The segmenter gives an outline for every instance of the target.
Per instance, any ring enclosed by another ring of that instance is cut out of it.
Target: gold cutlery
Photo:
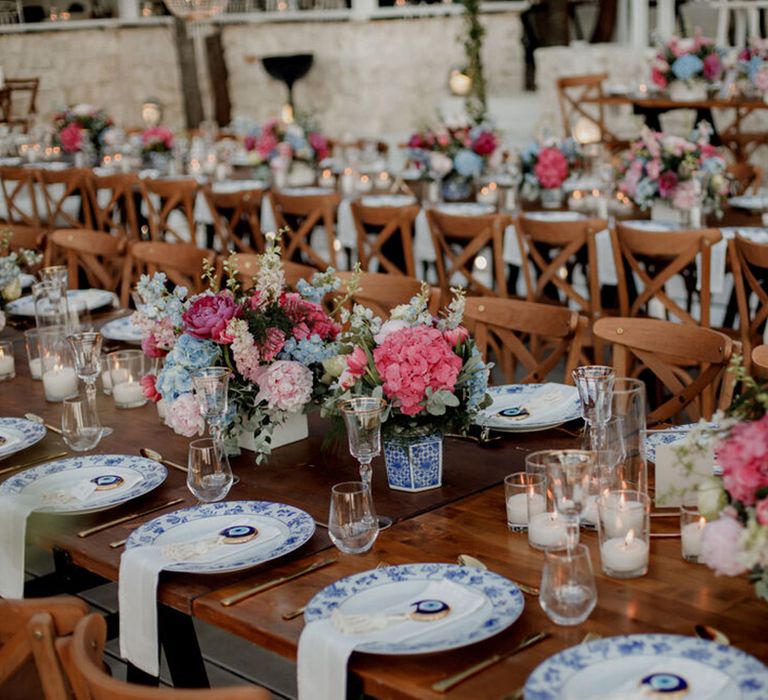
[[[25,416],[26,419],[31,421],[42,425],[51,431],[55,433],[61,435],[63,430],[57,427],[45,422],[43,418],[36,414],[32,413],[26,413]]]
[[[708,625],[698,624],[694,626],[694,632],[696,636],[702,639],[713,641],[719,644],[727,646],[730,645],[730,638],[722,632],[716,628]]]
[[[681,532],[663,533],[653,533],[653,532],[649,534],[651,538],[681,538]]]
[[[126,544],[128,538],[127,538],[113,542],[109,544],[109,547],[115,549],[121,547]]]
[[[10,466],[0,470],[0,475],[2,475],[21,469],[41,463],[67,456],[67,451],[44,456],[25,463]]]
[[[157,462],[165,466],[174,468],[185,473],[188,473],[188,468],[182,465],[169,460],[164,459],[162,455],[158,452],[149,448],[141,448],[139,451],[140,455],[146,458]]]
[[[435,683],[431,686],[431,689],[439,693],[444,693],[470,678],[505,659],[522,651],[527,648],[536,644],[550,636],[549,632],[539,632],[530,635],[510,650],[493,655],[482,661],[450,677]]]
[[[283,576],[244,590],[221,599],[220,604],[226,608],[259,593],[281,585],[285,583],[335,563],[339,560],[332,558],[327,558],[318,561],[292,574]]]
[[[470,555],[464,554],[460,554],[457,559],[457,563],[462,566],[484,570],[488,570],[486,565],[478,559]],[[517,586],[521,591],[532,596],[538,596],[540,592],[539,588],[516,581],[512,580],[511,582]]]
[[[183,502],[185,498],[179,498],[154,506],[143,511],[133,513],[98,525],[81,531],[77,533],[78,537],[83,538],[110,528],[114,526],[157,511]]]
[[[679,517],[679,512],[655,512],[650,514],[651,519],[652,518]]]

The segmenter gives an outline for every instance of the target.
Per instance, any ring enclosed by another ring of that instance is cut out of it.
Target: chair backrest
[[[565,136],[570,136],[575,122],[580,118],[585,118],[595,123],[600,129],[604,141],[608,142],[615,139],[612,134],[606,131],[603,105],[599,103],[584,103],[585,98],[604,98],[603,83],[609,78],[607,73],[562,77],[557,80],[557,90],[563,128]]]
[[[415,277],[415,268],[413,249],[413,224],[420,210],[418,205],[398,207],[373,207],[365,206],[359,201],[352,201],[351,208],[357,235],[357,250],[362,269],[369,272],[375,260],[380,271]]]
[[[199,189],[197,180],[186,178],[173,180],[142,180],[140,184],[143,200],[146,206],[151,238],[154,241],[162,241],[188,243],[194,243],[196,230],[194,213],[196,197]]]
[[[37,199],[35,195],[35,176],[34,171],[28,168],[16,167],[0,167],[0,187],[5,204],[6,215],[8,223],[26,226],[37,229],[41,229],[41,222]]]
[[[272,190],[269,194],[269,198],[278,228],[288,230],[283,235],[283,257],[286,261],[307,263],[323,270],[330,266],[337,268],[337,244],[335,230],[336,212],[341,199],[340,195],[336,193],[301,195],[294,195]],[[323,258],[311,244],[311,236],[317,225],[322,225],[325,230],[327,247],[327,258]]]
[[[40,78],[30,78],[26,79],[16,78],[6,78],[4,89],[6,97],[2,111],[2,121],[12,126],[18,125],[23,127],[25,131],[29,128],[31,118],[37,111],[36,102]]]
[[[742,237],[738,234],[729,242],[729,256],[731,268],[733,274],[739,314],[739,330],[744,352],[745,364],[749,368],[751,348],[760,343],[768,317],[768,244],[754,242]],[[756,306],[752,302],[753,294],[756,298]]]
[[[186,286],[191,294],[202,292],[205,287],[201,277],[203,259],[207,260],[213,265],[216,256],[213,251],[199,248],[192,244],[184,243],[170,243],[158,241],[138,242],[131,244],[123,266],[121,289],[121,304],[127,307],[131,290],[135,285],[141,274],[153,274],[157,272],[164,272],[173,284]]]
[[[81,229],[61,229],[53,232],[50,236],[51,244],[65,251],[70,288],[77,289],[79,285],[79,273],[82,269],[90,287],[98,288],[119,292],[123,263],[122,259],[126,246],[125,240],[116,237],[104,232]]]
[[[88,182],[91,176],[91,171],[83,168],[72,168],[64,170],[57,170],[39,169],[35,170],[35,176],[39,184],[46,210],[47,224],[50,231],[60,228],[93,228],[93,222],[91,214]],[[74,197],[80,200],[69,199]]]
[[[454,286],[454,275],[461,275],[469,294],[507,297],[503,257],[503,240],[505,229],[512,221],[510,216],[499,214],[472,216],[459,216],[445,213],[429,208],[427,215],[435,252],[436,266],[443,304],[450,300],[450,287]],[[482,251],[488,247],[493,260],[486,262],[485,270],[490,266],[491,286],[487,284],[478,273],[481,268],[475,265]]]
[[[751,355],[751,364],[753,372],[763,378],[768,378],[768,344],[763,344],[753,348]]]
[[[243,289],[247,290],[254,286],[253,277],[258,274],[260,266],[260,255],[256,254],[238,253],[236,258],[238,270],[238,278]],[[283,262],[282,266],[286,284],[294,290],[300,279],[310,280],[318,270],[313,267],[297,263]],[[223,273],[223,263],[226,257],[220,255],[217,259],[217,268],[220,280]]]
[[[390,311],[396,306],[407,303],[420,292],[422,283],[417,279],[400,275],[391,275],[384,273],[368,273],[359,274],[359,291],[351,298],[352,302],[369,308],[380,318],[388,318]],[[354,275],[349,272],[336,273],[343,283],[336,294],[343,295],[347,293],[347,285]]]
[[[208,185],[203,191],[214,222],[214,232],[221,251],[232,250],[245,253],[263,253],[264,245],[259,216],[264,189],[252,189],[233,192],[216,192]],[[247,236],[247,240],[243,236],[244,232]]]
[[[103,658],[106,635],[106,622],[100,615],[92,614],[82,619],[76,628],[72,637],[57,643],[57,650],[74,692],[76,700],[270,700],[271,694],[263,688],[253,687],[232,687],[204,690],[161,689],[123,682],[112,677],[103,670]]]
[[[710,418],[716,409],[725,409],[730,405],[733,394],[734,377],[727,369],[733,354],[741,352],[741,344],[712,329],[653,319],[612,317],[598,320],[593,327],[594,335],[612,344],[614,352],[613,363],[619,376],[639,377],[650,372],[656,380],[656,392],[648,392],[650,410],[648,414],[649,424],[679,419],[683,411],[691,422]]]
[[[24,226],[20,226],[13,224],[0,224],[0,228],[10,230],[12,235],[8,242],[7,249],[0,250],[0,255],[5,255],[11,251],[16,251],[23,248],[28,249],[35,250],[41,253],[44,252],[45,244],[45,232],[41,229]]]
[[[465,306],[465,322],[474,335],[478,347],[483,354],[484,359],[488,360],[490,350],[494,354],[508,382],[535,383],[545,381],[550,373],[564,360],[565,383],[573,383],[571,372],[578,364],[582,345],[586,337],[588,322],[586,318],[575,312],[559,306],[512,299],[468,297]],[[516,378],[518,365],[523,366],[523,378]]]
[[[727,168],[727,172],[733,179],[733,184],[734,194],[740,195],[746,193],[751,190],[751,194],[757,194],[761,186],[763,178],[763,171],[760,167],[747,162],[731,163]]]
[[[66,684],[59,668],[54,646],[55,637],[72,633],[78,621],[88,613],[88,606],[78,598],[62,596],[47,598],[19,600],[0,600],[0,697],[41,697],[41,687],[46,700],[66,700],[69,696]],[[37,672],[29,674],[29,667],[33,659]]]
[[[134,241],[140,239],[135,200],[134,196],[138,190],[138,175],[131,173],[118,173],[113,175],[100,176],[92,175],[88,182],[91,205],[94,215],[96,229],[115,235],[127,241]]]
[[[620,315],[633,317],[647,314],[648,303],[653,300],[663,305],[666,314],[684,323],[708,327],[710,323],[711,279],[711,247],[723,237],[718,229],[707,229],[684,231],[655,231],[641,230],[619,223],[611,232],[618,284]],[[698,285],[700,301],[700,320],[693,317],[690,308],[684,308],[667,293],[665,285],[678,274],[682,275],[687,287],[689,300]],[[643,288],[632,299],[630,292],[630,274],[640,282]],[[697,255],[701,258],[700,271],[697,275]]]

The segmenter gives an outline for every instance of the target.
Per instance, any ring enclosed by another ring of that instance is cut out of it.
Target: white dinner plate
[[[491,405],[480,413],[474,422],[478,425],[505,432],[529,432],[548,429],[581,417],[581,408],[577,389],[573,386],[553,383],[543,384],[518,384],[489,387],[488,392],[493,400]]]
[[[100,330],[103,337],[112,340],[135,344],[140,344],[142,341],[142,332],[140,328],[132,323],[132,314],[110,321],[102,326]]]
[[[404,655],[435,652],[458,648],[489,638],[507,628],[519,618],[524,608],[523,595],[514,583],[495,573],[471,567],[437,563],[422,563],[385,567],[356,574],[339,580],[317,593],[306,606],[305,619],[307,623],[328,617],[337,609],[345,615],[374,614],[401,604],[407,607],[418,601],[419,595],[432,582],[448,581],[467,588],[469,592],[484,598],[480,606],[454,622],[440,625],[431,635],[428,630],[412,638],[401,641],[387,641],[387,630],[382,630],[376,641],[370,641],[356,647],[355,651],[389,655]]]
[[[157,517],[134,530],[126,543],[126,548],[149,545],[173,545],[194,543],[222,537],[247,523],[249,528],[255,528],[257,533],[236,533],[206,552],[206,557],[200,561],[186,561],[167,566],[164,570],[201,574],[216,574],[249,568],[285,555],[297,549],[311,538],[315,530],[315,520],[305,511],[289,505],[264,501],[225,501],[216,503],[202,504]],[[258,530],[260,522],[265,531],[278,530],[277,535],[265,542],[260,542]],[[232,550],[230,555],[222,554],[228,550]]]
[[[361,204],[366,207],[402,207],[411,205],[416,203],[416,198],[409,195],[403,195],[392,194],[388,195],[372,195],[361,197]]]
[[[279,193],[290,196],[313,196],[333,194],[334,190],[330,188],[319,187],[315,186],[309,186],[305,187],[290,187],[280,188]]]
[[[41,440],[46,434],[45,425],[21,418],[5,417],[0,419],[0,460],[35,444]]]
[[[762,195],[742,195],[729,198],[728,202],[730,206],[750,210],[757,210],[759,211],[768,209],[768,196]]]
[[[113,304],[117,301],[116,295],[112,292],[106,290],[94,289],[86,289],[82,290],[68,290],[67,294],[68,300],[78,302],[84,302],[88,310],[91,311]],[[14,315],[31,317],[35,316],[34,300],[33,296],[29,295],[20,298],[8,304],[6,307],[7,312]]]
[[[494,206],[490,205],[470,202],[452,202],[435,205],[436,210],[442,213],[455,216],[482,216],[492,214],[496,211]]]
[[[569,211],[534,211],[530,212],[523,212],[525,218],[537,221],[552,222],[571,222],[586,219],[585,215],[579,212]]]
[[[671,675],[682,677],[689,687],[684,700],[765,700],[768,696],[768,669],[760,661],[737,648],[693,637],[664,634],[638,634],[601,639],[569,648],[545,660],[530,675],[525,684],[525,700],[616,700],[646,696],[627,692],[626,688],[635,678],[638,685],[647,675],[667,676],[667,686],[676,681]]]
[[[137,456],[111,454],[107,455],[86,455],[56,460],[27,469],[12,476],[0,485],[0,494],[39,497],[42,505],[34,510],[40,512],[63,514],[80,514],[94,512],[118,505],[143,495],[160,485],[167,476],[167,469],[158,462]],[[71,495],[72,489],[79,489],[91,483],[96,484],[98,488],[83,500],[74,497],[62,499],[60,495],[65,492]]]
[[[641,219],[637,220],[626,220],[621,223],[625,226],[639,230],[653,232],[666,232],[675,230],[680,228],[680,226],[675,224],[647,219]]]

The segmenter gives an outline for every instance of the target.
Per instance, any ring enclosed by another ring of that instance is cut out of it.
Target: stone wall
[[[321,21],[221,24],[234,115],[262,119],[277,115],[285,96],[284,86],[271,79],[261,66],[260,57],[274,53],[313,52],[316,61],[309,75],[294,87],[297,106],[317,116],[323,128],[332,136],[401,134],[433,118],[448,93],[447,80],[450,67],[462,64],[463,50],[460,42],[461,16],[444,16],[427,18],[366,21]],[[38,107],[42,118],[66,104],[84,102],[106,106],[121,124],[137,125],[141,101],[156,96],[165,104],[166,122],[175,127],[182,127],[183,115],[178,72],[171,25],[129,26],[7,34],[0,34],[0,63],[7,76],[42,76]],[[518,12],[486,14],[484,20],[488,30],[484,51],[489,95],[493,98],[507,98],[522,90],[523,62]],[[201,85],[207,87],[207,75],[201,74]]]

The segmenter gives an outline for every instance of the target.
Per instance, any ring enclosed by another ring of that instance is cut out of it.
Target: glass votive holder
[[[112,389],[111,373],[109,359],[107,354],[103,354],[101,361],[102,373],[101,371],[102,389],[105,395],[111,395]]]
[[[42,365],[39,336],[39,331],[36,329],[28,329],[24,334],[25,345],[30,375],[33,380],[41,380],[42,376]]]
[[[505,493],[507,520],[508,528],[514,532],[527,532],[529,518],[546,511],[546,481],[541,474],[520,472],[505,476]]]
[[[8,340],[0,341],[0,381],[6,381],[15,378],[15,361],[13,347],[13,343]]]
[[[615,578],[635,578],[645,575],[648,569],[650,529],[650,499],[648,495],[636,490],[608,490],[598,498],[598,524],[602,570],[605,575]]]
[[[117,408],[134,408],[142,406],[147,402],[140,381],[144,374],[144,353],[138,349],[132,349],[113,352],[108,354],[107,358],[109,362],[111,387],[111,393]]]
[[[66,286],[55,280],[33,284],[32,291],[36,323],[37,328],[58,327],[65,327],[69,322],[68,297],[66,291]]]
[[[601,495],[609,491],[622,488],[622,484],[618,478],[618,474],[615,461],[621,456],[612,451],[594,451],[595,463],[588,481],[588,492],[581,515],[581,526],[587,530],[596,530],[598,522],[598,500]]]
[[[526,456],[525,466],[527,475],[536,476],[543,482],[543,493],[545,500],[545,506],[543,511],[529,515],[528,524],[528,542],[531,547],[542,551],[564,549],[567,544],[567,529],[565,520],[559,517],[556,511],[552,491],[548,486],[547,458],[551,453],[548,449],[531,453]]]
[[[702,550],[702,535],[707,522],[706,518],[701,515],[697,506],[680,505],[680,524],[682,556],[685,561],[695,563],[699,563]]]
[[[53,326],[39,329],[39,341],[43,387],[46,400],[52,402],[60,402],[77,394],[78,388],[78,381],[74,366],[74,359],[70,348],[66,340],[66,334],[64,326]]]

